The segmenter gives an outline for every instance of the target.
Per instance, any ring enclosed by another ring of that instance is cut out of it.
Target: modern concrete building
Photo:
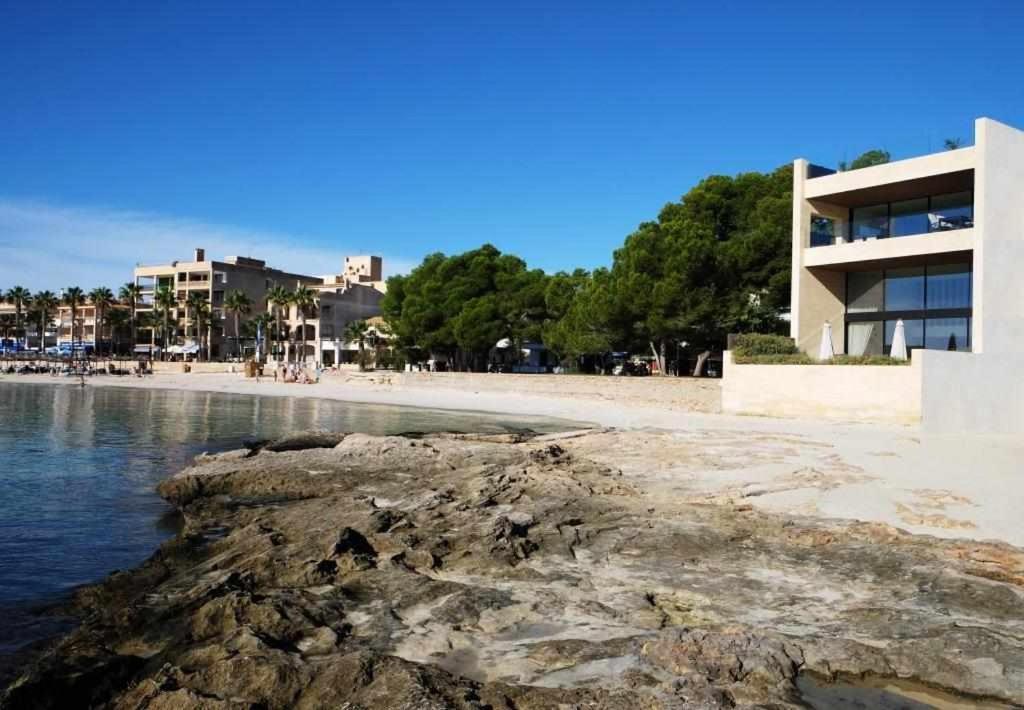
[[[976,121],[974,146],[838,173],[797,159],[794,166],[791,334],[803,351],[816,354],[825,320],[832,324],[836,352],[858,355],[888,353],[896,320],[903,319],[909,348],[978,352],[1013,352],[1024,346],[1024,300],[1020,296],[1016,271],[1024,262],[1024,132],[982,117]]]
[[[920,419],[927,432],[1024,434],[1024,302],[1017,273],[1024,265],[1024,131],[981,117],[975,121],[974,146],[838,173],[797,159],[794,168],[791,334],[802,351],[816,355],[825,321],[831,322],[836,353],[888,354],[896,322],[902,319],[913,365],[904,368],[840,366],[781,369],[764,366],[726,365],[722,407],[727,411],[775,413],[798,409],[805,414],[859,418]]]

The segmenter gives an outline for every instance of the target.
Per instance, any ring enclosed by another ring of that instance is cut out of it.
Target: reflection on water
[[[960,696],[907,680],[869,676],[855,679],[845,678],[830,682],[810,673],[801,673],[796,680],[803,701],[814,710],[939,710],[1009,710],[1013,706],[999,702]]]
[[[40,619],[25,616],[28,606],[60,597],[74,586],[93,581],[114,570],[137,565],[174,531],[175,517],[154,492],[158,480],[186,465],[197,452],[237,448],[243,440],[310,428],[380,434],[414,431],[501,431],[509,428],[562,429],[567,424],[537,418],[442,412],[410,408],[356,404],[305,398],[255,397],[210,393],[11,383],[0,383],[0,562],[0,655],[40,636]]]

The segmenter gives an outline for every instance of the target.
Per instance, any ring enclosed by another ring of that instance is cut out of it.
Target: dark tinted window
[[[971,275],[970,268],[967,264],[930,266],[927,272],[927,308],[931,309],[948,308],[964,308],[971,307]]]
[[[887,270],[885,281],[885,309],[889,311],[912,310],[919,310],[924,308],[925,279],[923,267],[911,267],[913,268],[895,269]]]

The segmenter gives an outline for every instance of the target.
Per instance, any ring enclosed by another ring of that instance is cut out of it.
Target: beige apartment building
[[[114,334],[108,323],[97,324],[97,309],[91,304],[86,302],[77,307],[74,331],[74,341],[78,342],[87,347],[97,347],[101,341],[105,347],[112,347],[114,339]],[[70,346],[72,342],[72,318],[71,307],[64,305],[59,305],[55,312],[57,346]],[[107,309],[107,313],[116,309],[127,309],[128,307],[118,303],[113,303]]]
[[[386,284],[383,278],[383,262],[380,256],[350,256],[345,258],[341,274],[320,276],[320,282],[311,286],[317,293],[317,307],[314,312],[307,314],[306,333],[302,333],[301,317],[294,306],[289,309],[288,322],[291,342],[286,345],[286,358],[290,360],[301,359],[303,347],[306,360],[315,362],[325,367],[354,362],[358,351],[358,343],[345,341],[344,330],[351,321],[370,319],[381,314],[380,303],[386,291]]]
[[[192,260],[153,266],[138,266],[134,271],[134,280],[142,289],[137,310],[140,314],[154,312],[154,297],[159,288],[167,286],[175,292],[177,306],[172,310],[173,346],[178,351],[190,352],[196,348],[194,324],[189,322],[185,303],[190,293],[197,292],[209,301],[211,314],[207,335],[212,360],[235,356],[239,333],[234,332],[234,317],[223,309],[227,293],[233,290],[245,291],[251,303],[251,312],[240,321],[271,309],[266,293],[276,285],[293,291],[300,283],[316,292],[318,305],[307,314],[305,334],[301,333],[301,318],[293,305],[284,321],[288,326],[287,340],[284,346],[285,358],[292,360],[302,359],[302,346],[308,362],[333,364],[345,359],[343,353],[358,347],[343,342],[341,335],[348,321],[368,318],[380,314],[379,303],[384,291],[382,258],[375,256],[346,256],[341,275],[318,276],[291,273],[269,267],[260,259],[232,256],[219,261],[207,260],[204,249],[196,249]],[[138,342],[159,345],[159,338],[154,327],[140,330]]]

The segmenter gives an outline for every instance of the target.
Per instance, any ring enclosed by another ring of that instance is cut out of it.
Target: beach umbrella
[[[818,360],[823,361],[831,360],[834,356],[834,350],[832,338],[832,328],[830,322],[826,321],[823,326],[822,336],[819,348],[818,356]]]
[[[891,358],[899,360],[908,360],[904,322],[900,318],[895,325],[890,354]]]

